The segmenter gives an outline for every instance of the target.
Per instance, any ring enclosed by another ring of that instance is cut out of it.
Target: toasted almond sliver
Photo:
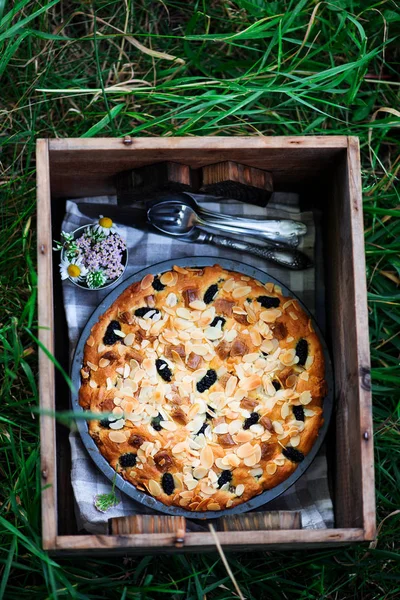
[[[189,303],[189,307],[195,310],[198,310],[202,311],[206,309],[207,305],[201,300],[195,300]]]
[[[207,475],[208,471],[205,467],[199,466],[193,470],[193,475],[196,480],[202,479]]]
[[[251,444],[248,442],[239,447],[237,451],[237,455],[238,457],[243,459],[248,457],[255,453],[255,449],[256,447]]]
[[[174,272],[175,270],[176,272],[184,275],[189,274],[189,272],[188,270],[177,265],[174,265],[173,268]]]
[[[89,336],[89,337],[86,342],[87,345],[91,347],[93,347],[95,342],[95,340],[93,336]]]
[[[300,441],[300,437],[301,436],[297,435],[290,438],[290,442],[293,447],[297,447],[299,445]]]
[[[212,466],[214,462],[214,455],[211,447],[207,445],[207,446],[203,447],[200,453],[200,458],[201,466],[202,466],[207,469],[211,469]]]
[[[255,389],[261,385],[262,381],[259,375],[251,375],[250,377],[246,377],[242,379],[239,383],[239,388],[240,388],[246,391],[250,391]]]
[[[304,365],[306,369],[309,369],[312,365],[314,362],[314,356],[308,356],[307,361],[306,359],[305,365]]]
[[[249,467],[253,467],[254,466],[259,462],[255,454],[254,454],[249,457],[245,457],[244,460],[244,464]]]
[[[126,440],[126,438],[123,432],[119,431],[109,431],[109,438],[112,442],[117,443],[124,443]]]
[[[149,481],[148,488],[150,492],[153,496],[157,496],[161,495],[162,491],[161,487],[160,487],[159,483],[152,479]]]
[[[242,421],[238,419],[239,420],[234,420],[229,423],[228,428],[230,434],[233,435],[242,429]]]
[[[311,392],[307,390],[307,391],[302,392],[299,399],[301,404],[304,405],[305,405],[309,404],[312,400]]]
[[[99,362],[99,366],[100,368],[104,368],[108,366],[110,364],[110,360],[109,359],[101,358]]]
[[[234,286],[235,282],[235,281],[233,278],[231,278],[227,280],[222,287],[223,290],[227,292],[233,291],[232,290]]]
[[[239,286],[232,291],[232,298],[237,299],[247,295],[251,292],[252,289],[251,286]]]
[[[237,385],[238,379],[233,375],[231,375],[228,380],[226,384],[225,391],[225,393],[228,398],[231,397],[234,392]]]
[[[98,370],[98,366],[89,361],[87,361],[87,366],[89,366],[91,370],[96,371]]]
[[[243,493],[245,489],[245,486],[242,484],[240,484],[236,486],[235,492],[236,496],[241,496]]]
[[[230,508],[233,504],[233,499],[229,498],[231,499],[228,499],[226,504],[226,508]]]
[[[123,415],[124,412],[120,406],[115,406],[113,410],[112,411],[113,414],[118,416],[119,415]],[[126,411],[129,412],[131,411]]]
[[[232,309],[232,312],[235,314],[243,315],[247,315],[247,312],[242,307],[238,306],[234,306]]]
[[[144,290],[150,287],[152,284],[154,280],[154,275],[150,274],[147,274],[141,281],[141,282],[140,286],[142,290]]]
[[[316,414],[315,411],[306,408],[305,410],[304,408],[304,415],[308,417],[311,417],[315,415]]]
[[[129,334],[125,336],[124,341],[124,343],[126,346],[130,346],[134,343],[135,339],[135,334],[133,333],[129,333]]]
[[[218,503],[214,502],[209,502],[207,506],[207,510],[216,511],[221,510],[221,507]]]
[[[212,487],[207,484],[206,481],[202,481],[204,482],[201,482],[201,490],[203,493],[204,494],[210,496],[214,494],[216,490]]]
[[[169,431],[176,431],[177,427],[176,423],[172,421],[160,421],[160,425],[161,425],[163,429],[165,429]]]
[[[263,469],[260,467],[253,469],[249,471],[250,472],[248,473],[254,477],[259,477],[263,475]]]
[[[268,463],[266,467],[266,470],[269,475],[273,475],[276,471],[277,469],[277,465],[273,462],[269,463]]]
[[[176,311],[177,316],[187,320],[192,320],[192,315],[191,311],[184,307],[178,307]]]
[[[178,454],[185,451],[187,446],[187,445],[186,441],[183,441],[176,444],[176,445],[172,447],[172,450],[171,450],[173,454]]]
[[[273,420],[272,425],[275,431],[278,435],[280,435],[284,434],[284,429],[282,425],[279,421],[274,421]]]
[[[294,320],[298,320],[298,318],[297,314],[292,311],[289,311],[289,313],[290,317]]]
[[[118,329],[114,329],[116,330],[113,330],[115,335],[119,336],[117,337],[125,338],[126,334],[120,330]]]
[[[99,354],[101,354],[106,348],[106,346],[102,343],[99,344],[97,349]]]
[[[237,336],[238,334],[236,330],[235,329],[231,329],[231,330],[226,332],[225,336],[225,340],[228,342],[230,342],[234,340]]]
[[[250,337],[254,345],[258,347],[259,346],[261,345],[262,341],[261,335],[260,334],[256,329],[252,329],[250,332]]]
[[[89,383],[90,387],[94,389],[97,388],[97,384],[94,380],[90,380]]]
[[[234,438],[237,443],[243,444],[250,441],[254,438],[254,434],[249,430],[245,430],[241,429],[236,433],[235,438]]]
[[[226,423],[222,423],[218,425],[213,429],[213,433],[218,434],[216,435],[223,434],[229,433],[228,432],[228,424]]]
[[[224,334],[221,328],[217,327],[210,327],[212,326],[208,327],[204,330],[204,335],[207,339],[212,340],[216,340],[222,338]]]
[[[259,357],[259,353],[255,352],[257,353],[250,353],[243,356],[243,361],[246,363],[251,363],[256,361]]]
[[[289,404],[287,402],[283,404],[281,408],[281,416],[284,421],[288,416],[289,416],[290,412]]]
[[[282,312],[278,309],[271,308],[273,309],[270,309],[262,310],[258,317],[263,321],[267,323],[271,323],[275,322],[278,317],[281,316]]]

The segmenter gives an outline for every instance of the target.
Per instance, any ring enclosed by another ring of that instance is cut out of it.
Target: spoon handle
[[[206,233],[204,241],[219,247],[235,250],[248,253],[264,259],[284,267],[294,270],[302,270],[311,267],[313,263],[306,254],[295,249],[273,249],[260,246],[234,239],[208,233]]]
[[[248,235],[256,234],[261,237],[271,242],[276,242],[295,248],[299,242],[298,237],[294,231],[289,231],[284,229],[281,231],[279,227],[280,222],[276,220],[271,222],[273,225],[268,225],[266,221],[257,223],[249,223],[243,224],[233,219],[226,221],[213,221],[209,219],[199,219],[199,225],[205,227],[215,229],[225,233]],[[284,224],[285,220],[282,220],[282,224]]]

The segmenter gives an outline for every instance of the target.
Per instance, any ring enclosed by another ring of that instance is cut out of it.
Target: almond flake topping
[[[160,487],[159,483],[154,480],[151,479],[149,482],[148,487],[149,491],[153,496],[157,496],[161,495],[162,491],[161,487]]]
[[[210,446],[206,446],[201,450],[200,455],[200,461],[202,466],[207,469],[211,469],[212,466],[214,462],[214,455],[212,450]]]
[[[115,443],[122,443],[126,442],[126,439],[125,434],[120,431],[110,431],[108,435],[110,440]]]
[[[141,282],[140,286],[142,290],[145,290],[149,288],[152,284],[154,280],[154,275],[150,274],[147,274],[141,281]]]
[[[249,286],[242,286],[235,288],[232,292],[232,297],[235,299],[237,299],[247,295],[251,292],[252,288]]]
[[[312,400],[311,392],[309,391],[305,391],[300,394],[300,399],[299,397],[300,402],[302,405],[306,405],[310,403]]]

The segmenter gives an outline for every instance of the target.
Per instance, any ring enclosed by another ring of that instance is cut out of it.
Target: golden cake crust
[[[323,422],[322,405],[326,390],[323,350],[310,320],[296,299],[283,296],[280,288],[272,283],[263,284],[245,275],[215,266],[200,269],[176,267],[156,277],[149,275],[128,287],[99,319],[85,344],[79,396],[80,405],[87,410],[104,413],[103,420],[89,420],[89,431],[100,451],[114,469],[140,490],[147,492],[166,505],[180,506],[192,511],[217,510],[233,507],[282,482],[292,474],[303,457],[311,450]]]

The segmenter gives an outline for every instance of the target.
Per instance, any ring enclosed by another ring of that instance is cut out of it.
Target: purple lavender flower
[[[92,273],[103,270],[107,278],[111,280],[115,279],[121,275],[124,269],[122,261],[126,246],[124,240],[116,233],[112,233],[104,239],[99,240],[98,236],[92,237],[90,228],[76,240],[76,244],[81,254],[83,263],[90,273]]]

